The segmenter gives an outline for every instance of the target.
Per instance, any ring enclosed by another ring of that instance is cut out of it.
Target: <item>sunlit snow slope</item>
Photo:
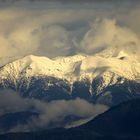
[[[44,94],[49,91],[49,97],[52,91],[54,94],[54,92],[58,91],[61,95],[61,91],[63,88],[64,95],[66,91],[68,96],[74,94],[74,97],[80,97],[85,98],[85,97],[89,99],[89,96],[96,96],[104,92],[107,87],[118,84],[120,85],[124,83],[128,85],[128,92],[132,93],[132,89],[130,88],[130,84],[124,82],[129,81],[134,81],[139,84],[140,64],[137,57],[133,54],[130,55],[123,51],[119,51],[114,53],[110,50],[98,54],[91,56],[80,54],[74,56],[64,57],[59,57],[52,59],[46,57],[42,57],[30,55],[7,64],[0,68],[0,86],[6,88],[11,88],[20,92],[26,93],[32,97],[33,96],[40,93]],[[107,94],[107,97],[112,98],[109,93],[105,93],[104,96]],[[59,89],[55,90],[55,89],[52,90],[52,87],[56,87]],[[33,90],[39,93],[33,93]],[[38,84],[38,90],[36,89]],[[51,91],[49,90],[51,86]],[[55,93],[53,96],[55,97]]]

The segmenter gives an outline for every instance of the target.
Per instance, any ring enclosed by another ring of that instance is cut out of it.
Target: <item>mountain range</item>
[[[72,56],[63,57],[59,57],[51,59],[50,58],[30,55],[26,56],[22,58],[11,58],[5,62],[1,63],[0,72],[0,89],[11,89],[19,93],[23,97],[31,98],[35,98],[40,100],[49,101],[63,99],[69,100],[70,99],[74,99],[78,97],[90,101],[88,102],[104,104],[110,106],[112,106],[133,98],[138,98],[140,95],[140,67],[139,58],[134,54],[129,54],[122,50],[120,51],[115,51],[113,47],[113,49],[109,49],[95,55],[89,55],[79,54]]]

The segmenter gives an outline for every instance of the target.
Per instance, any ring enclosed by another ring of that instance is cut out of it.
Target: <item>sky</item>
[[[89,55],[93,55],[102,51],[110,47],[116,47],[120,50],[124,50],[130,53],[140,54],[140,17],[139,19],[140,12],[140,0],[0,0],[0,60],[6,60],[10,57],[21,57],[30,54],[52,58],[60,56],[68,56],[83,53]],[[61,119],[71,114],[82,117],[86,117],[95,116],[105,111],[108,107],[104,106],[91,104],[84,100],[79,99],[67,101],[62,100],[49,103],[45,103],[40,101],[21,98],[17,93],[11,94],[14,91],[4,91],[0,91],[0,112],[0,116],[6,113],[12,113],[18,111],[24,111],[32,107],[40,112],[39,119],[24,126],[25,130],[29,130],[36,125],[36,126],[42,127],[47,126],[50,121],[61,121],[57,118]],[[19,124],[13,131],[17,131],[24,128]]]
[[[111,46],[119,46],[117,47],[132,51],[133,50],[138,50],[135,52],[139,52],[139,44],[140,30],[139,26],[140,22],[139,18],[140,10],[140,2],[137,0],[117,0],[119,1],[111,0],[70,0],[72,1],[66,0],[6,0],[0,0],[0,58],[10,57],[23,56],[31,54],[35,55],[44,56],[51,58],[59,56],[67,56],[76,54],[80,53],[91,54],[89,55],[95,54]]]

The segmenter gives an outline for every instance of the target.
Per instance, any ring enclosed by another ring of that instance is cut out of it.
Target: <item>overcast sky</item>
[[[79,53],[94,54],[103,50],[110,46],[119,46],[120,49],[127,45],[132,46],[132,41],[135,46],[129,48],[135,48],[139,49],[139,45],[140,29],[139,27],[140,23],[139,17],[140,13],[140,2],[137,0],[0,0],[0,57],[11,57],[20,55],[21,56],[30,54],[47,56],[52,58],[52,57],[72,55]]]

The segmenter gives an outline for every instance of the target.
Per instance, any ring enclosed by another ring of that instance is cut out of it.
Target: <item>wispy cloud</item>
[[[18,125],[11,129],[11,131],[31,131],[32,129],[39,128],[47,128],[47,124],[48,125],[52,122],[62,122],[65,117],[71,115],[80,117],[85,118],[94,117],[99,114],[105,111],[108,107],[103,105],[94,105],[84,100],[78,98],[78,99],[66,101],[67,100],[61,100],[49,102],[45,102],[33,99],[22,98],[16,93],[10,90],[4,90],[0,92],[0,116],[5,115],[3,114],[9,113],[20,112],[29,110],[38,112],[39,114],[38,118],[33,118],[32,121],[31,121],[26,124],[22,125],[19,123]]]

